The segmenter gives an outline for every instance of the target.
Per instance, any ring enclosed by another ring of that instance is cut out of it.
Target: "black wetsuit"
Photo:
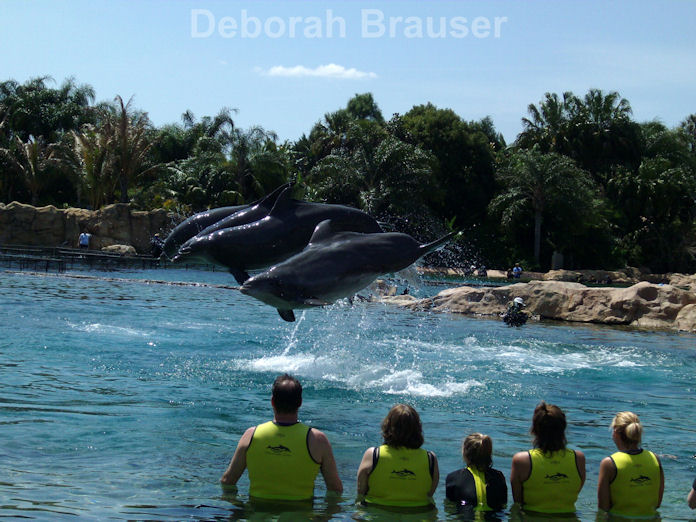
[[[464,468],[446,475],[446,498],[449,500],[458,504],[460,513],[468,513],[473,514],[478,502],[474,477],[468,469]],[[504,475],[498,470],[489,467],[485,472],[487,505],[494,512],[504,509],[507,503],[507,487]]]

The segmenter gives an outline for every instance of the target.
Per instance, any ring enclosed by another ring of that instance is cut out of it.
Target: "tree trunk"
[[[534,256],[537,264],[540,264],[540,252],[541,234],[542,214],[540,210],[536,210],[534,216]]]

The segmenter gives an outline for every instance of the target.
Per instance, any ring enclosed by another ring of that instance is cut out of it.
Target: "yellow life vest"
[[[581,486],[581,478],[577,468],[575,452],[567,449],[546,453],[537,448],[529,451],[531,462],[531,472],[529,477],[523,484],[523,509],[544,513],[571,513],[575,511],[575,505]]]
[[[609,513],[630,517],[643,516],[653,516],[656,512],[659,497],[660,479],[660,465],[658,460],[652,452],[643,449],[637,455],[619,451],[610,456],[616,466],[616,476],[610,485],[610,490],[612,505]]]
[[[383,445],[378,448],[378,455],[368,479],[368,491],[365,498],[365,502],[389,506],[410,507],[431,505],[433,501],[429,494],[432,484],[432,479],[428,454],[426,450],[420,449],[395,448],[387,445]]]
[[[485,470],[480,470],[474,466],[468,466],[467,469],[470,472],[474,479],[477,499],[477,503],[474,509],[477,511],[492,511],[487,502],[487,500]]]
[[[250,484],[249,494],[253,497],[268,499],[297,500],[305,500],[313,497],[314,481],[321,465],[314,461],[309,452],[307,440],[311,428],[301,423],[286,426],[278,425],[271,421],[257,426],[246,454],[246,458]]]

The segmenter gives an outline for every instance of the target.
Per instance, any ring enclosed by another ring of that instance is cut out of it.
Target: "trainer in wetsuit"
[[[507,488],[505,478],[502,472],[492,468],[492,439],[487,435],[479,433],[473,433],[466,437],[462,445],[462,455],[467,467],[448,474],[446,478],[446,498],[450,501],[456,503],[460,514],[464,514],[469,518],[475,518],[475,512],[493,512],[503,510],[507,503]]]
[[[313,497],[315,476],[321,471],[328,491],[341,494],[343,489],[330,443],[324,433],[298,421],[298,410],[302,403],[302,387],[298,380],[287,374],[278,377],[273,384],[271,402],[274,414],[273,420],[247,429],[240,439],[230,463],[221,480],[222,486],[234,486],[247,468],[250,483],[249,494],[252,498],[274,500],[307,500]]]
[[[436,456],[431,452],[421,448],[424,440],[420,417],[414,408],[405,404],[398,404],[391,409],[382,423],[383,446],[368,448],[364,454],[357,473],[357,487],[359,499],[367,504],[404,508],[430,508],[434,505],[432,496],[439,482],[439,470]]]
[[[613,441],[619,451],[601,460],[598,484],[598,508],[612,514],[624,517],[655,517],[657,509],[661,503],[664,491],[664,474],[658,457],[653,453],[640,447],[642,436],[642,426],[637,415],[631,412],[625,411],[617,413],[611,424]]]
[[[510,480],[514,502],[520,505],[523,510],[532,512],[569,515],[575,512],[575,503],[585,480],[585,456],[581,451],[566,449],[566,416],[559,407],[542,401],[535,409],[530,433],[534,436],[534,449],[517,453],[513,456]]]

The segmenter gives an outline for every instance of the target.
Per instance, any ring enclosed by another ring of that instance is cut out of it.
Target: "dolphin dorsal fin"
[[[282,211],[282,210],[291,200],[292,184],[286,184],[283,189],[278,196],[272,208],[268,214],[270,216]]]
[[[332,225],[332,220],[328,219],[323,221],[322,221],[316,226],[312,235],[308,243],[311,244],[323,242],[335,235]]]

